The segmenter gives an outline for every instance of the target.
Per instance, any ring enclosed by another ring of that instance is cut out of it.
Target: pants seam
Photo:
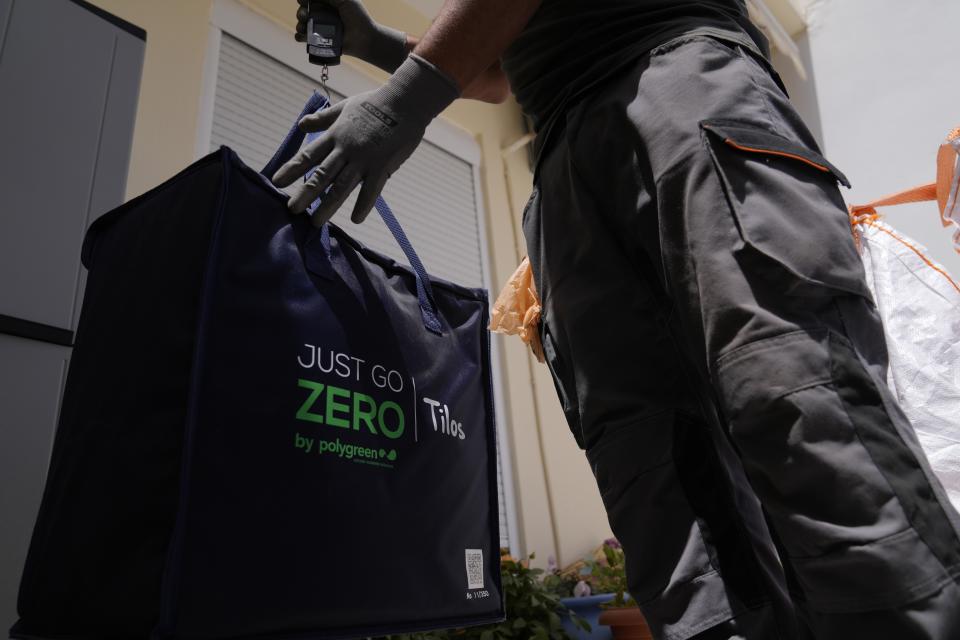
[[[956,580],[948,574],[929,577],[900,592],[890,591],[878,594],[868,599],[851,599],[842,601],[845,606],[839,609],[824,610],[817,605],[807,601],[807,606],[816,611],[826,614],[847,614],[866,613],[872,611],[880,611],[903,606],[927,597],[935,593]],[[897,602],[889,602],[893,598]],[[883,602],[883,597],[889,598]],[[880,603],[875,604],[879,599]],[[834,604],[837,599],[833,599]]]
[[[765,112],[767,116],[769,125],[774,129],[782,136],[790,140],[794,140],[793,136],[787,135],[785,131],[780,128],[780,119],[774,117],[770,101],[757,80],[755,76],[755,69],[751,67],[752,60],[747,60],[746,55],[739,46],[737,48],[737,59],[742,63],[748,67],[746,74],[749,78],[752,85],[759,95],[761,101]]]
[[[669,337],[680,362],[682,371],[694,387],[694,394],[700,407],[707,428],[711,428],[711,417],[708,410],[713,408],[713,418],[718,424],[712,425],[720,430],[720,437],[725,438],[735,449],[735,444],[724,426],[724,418],[720,415],[721,410],[717,400],[709,391],[714,388],[708,378],[704,379],[697,373],[696,368],[691,373],[690,369],[693,363],[689,362],[680,344],[675,325],[670,324],[663,327]],[[766,596],[771,597],[771,588],[762,578],[763,570],[753,538],[749,533],[740,518],[733,518],[733,524],[749,552],[747,560],[750,564],[752,581],[757,591]],[[712,555],[710,561],[715,573],[725,585],[725,577],[714,564]],[[728,483],[725,487],[725,495],[734,503],[733,488]],[[781,621],[774,615],[774,626],[777,631],[777,638],[782,637],[780,629]],[[676,302],[669,298],[668,305],[671,314],[676,313]],[[703,532],[699,518],[694,518],[702,538]],[[768,606],[772,606],[772,600],[767,600]],[[684,490],[685,497],[689,500]]]
[[[915,530],[908,523],[906,527],[896,532],[872,541],[861,544],[850,545],[840,550],[836,550],[817,555],[796,556],[787,554],[787,558],[792,561],[814,561],[828,558],[834,554],[841,554],[848,550],[849,547],[866,547],[876,545],[882,546],[896,542],[903,538],[906,538],[908,533],[917,534]]]
[[[817,338],[816,333],[825,333],[824,329],[807,329],[800,327],[766,337],[753,340],[723,353],[714,359],[714,367],[718,374],[728,367],[744,358],[751,356],[760,351],[776,348],[777,343],[790,342]]]
[[[943,571],[946,573],[946,568],[938,553],[932,549],[926,539],[917,528],[912,517],[897,491],[895,490],[883,468],[876,459],[873,453],[863,440],[860,430],[850,414],[847,405],[843,400],[834,384],[829,385],[836,395],[846,418],[858,441],[869,457],[874,467],[883,479],[885,484],[899,506],[909,527],[916,535],[917,539],[921,542]],[[901,444],[909,450],[889,415],[884,406],[884,414],[889,425],[893,430]],[[831,373],[836,363],[832,350],[828,348],[828,355],[830,359]]]
[[[728,612],[716,615],[688,628],[679,632],[667,632],[664,636],[664,640],[686,640],[710,629],[719,623],[727,621],[732,621],[749,612],[758,611],[768,608],[772,608],[772,602],[766,601],[756,606],[750,606],[744,605],[741,609],[735,610],[731,608]],[[770,640],[777,640],[783,637],[778,628],[775,638]]]

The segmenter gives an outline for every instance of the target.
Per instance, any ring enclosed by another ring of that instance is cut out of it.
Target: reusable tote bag
[[[960,509],[960,284],[940,265],[927,256],[922,246],[878,218],[877,207],[937,200],[944,226],[953,228],[955,248],[960,249],[960,133],[959,128],[939,150],[937,182],[880,199],[869,204],[850,208],[854,233],[865,267],[867,280],[883,322],[889,353],[888,383],[914,427],[919,441],[954,506]]]
[[[499,567],[494,419],[485,292],[429,278],[395,219],[381,200],[376,207],[413,265],[412,269],[364,247],[334,225],[322,233],[304,216],[289,216],[285,196],[265,178],[296,151],[303,138],[295,126],[263,174],[246,167],[228,147],[210,154],[160,186],[103,216],[88,231],[82,256],[90,276],[44,496],[21,584],[16,638],[345,638],[498,621],[504,614]],[[315,94],[303,112],[312,112],[327,102]]]

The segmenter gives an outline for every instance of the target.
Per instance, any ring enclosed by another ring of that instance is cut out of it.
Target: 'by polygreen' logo
[[[361,432],[361,423],[372,435],[382,435],[391,439],[399,439],[404,432],[405,420],[402,408],[395,402],[385,401],[378,404],[374,398],[368,395],[331,385],[327,385],[309,380],[298,379],[298,386],[310,390],[309,395],[297,412],[296,419]]]

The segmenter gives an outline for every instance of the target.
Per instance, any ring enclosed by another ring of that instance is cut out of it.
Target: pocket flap
[[[788,295],[819,296],[827,292],[824,287],[873,299],[866,284],[863,266],[852,237],[847,211],[836,182],[848,184],[845,177],[814,149],[810,149],[801,140],[791,140],[770,132],[761,125],[725,120],[701,121],[705,145],[709,151],[739,232],[745,244],[779,265],[783,270],[761,268],[770,281]]]
[[[841,184],[848,188],[851,186],[845,175],[821,155],[804,146],[779,135],[755,126],[747,126],[736,121],[722,120],[709,120],[701,123],[702,128],[719,137],[729,146],[744,152],[779,156],[796,160],[824,172],[832,174]]]

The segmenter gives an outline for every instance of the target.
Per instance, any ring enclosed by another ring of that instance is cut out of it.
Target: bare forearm
[[[465,92],[486,76],[499,71],[499,57],[522,31],[543,0],[447,0],[431,27],[414,47],[413,52],[428,60],[454,79]]]
[[[493,103],[502,103],[510,96],[510,87],[506,76],[501,68],[499,59],[498,58],[463,88],[462,97],[479,101]],[[413,52],[421,39],[407,34],[406,39],[407,50]]]

